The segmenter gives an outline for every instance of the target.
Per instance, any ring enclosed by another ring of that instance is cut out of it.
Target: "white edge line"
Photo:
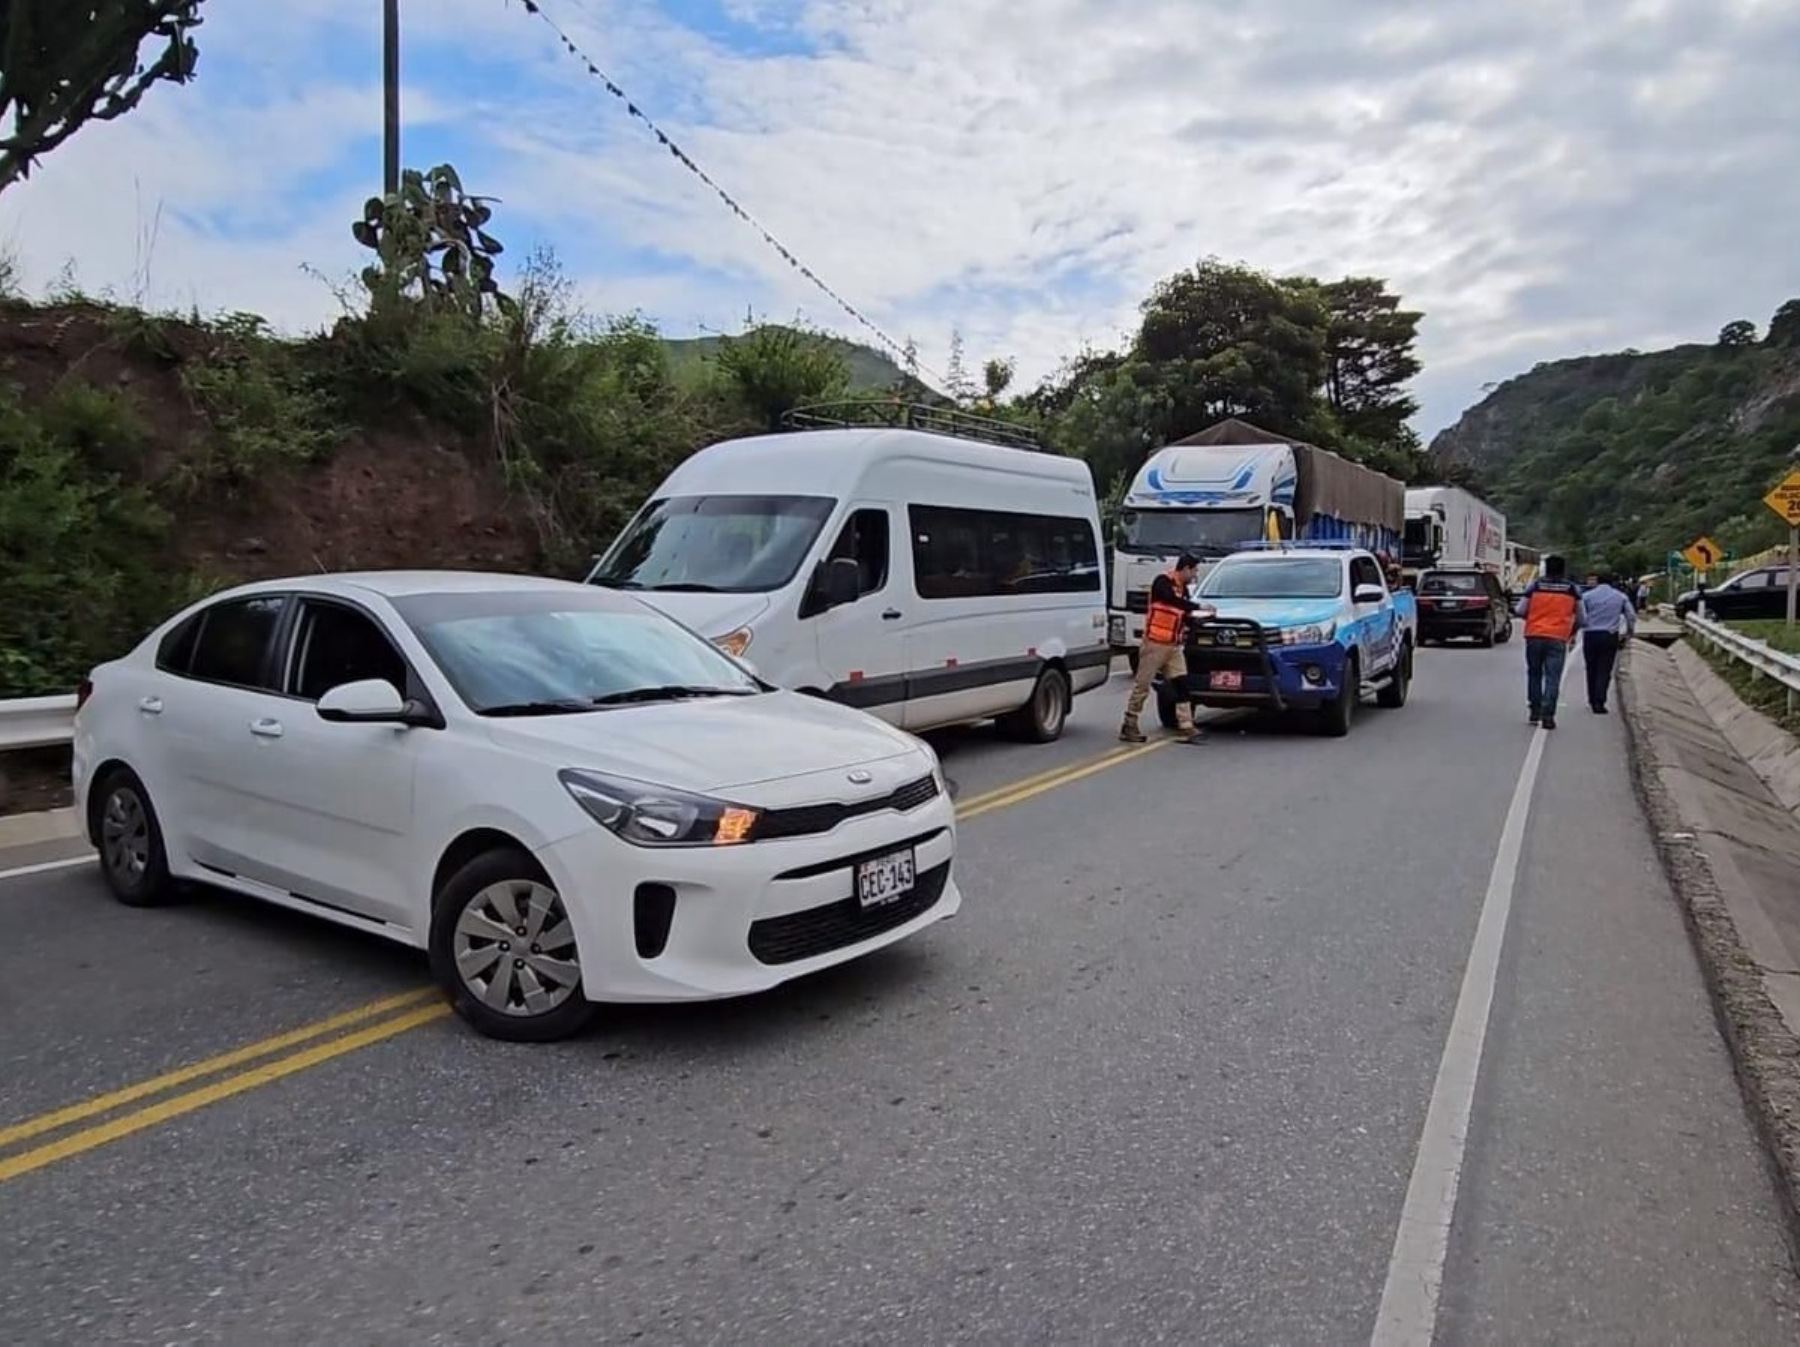
[[[91,854],[83,856],[44,862],[0,871],[0,881],[56,871],[95,863],[98,859],[96,855]]]
[[[1549,731],[1534,730],[1509,806],[1417,1150],[1371,1339],[1371,1347],[1430,1347],[1434,1341],[1444,1269],[1460,1183],[1469,1126],[1502,950],[1513,900],[1524,833]]]

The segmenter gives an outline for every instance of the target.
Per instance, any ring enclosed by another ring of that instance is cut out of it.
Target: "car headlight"
[[[714,638],[713,644],[722,651],[735,658],[743,655],[752,641],[753,634],[750,628],[742,627],[726,635]]]
[[[585,770],[566,769],[557,774],[564,787],[591,817],[627,842],[643,846],[703,846],[740,844],[749,841],[761,811],[696,794]]]
[[[1328,643],[1335,638],[1336,621],[1320,624],[1311,624],[1281,629],[1280,635],[1282,643],[1286,645],[1311,645]]]

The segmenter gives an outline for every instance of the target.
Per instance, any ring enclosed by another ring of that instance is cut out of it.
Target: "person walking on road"
[[[1635,606],[1639,612],[1649,610],[1651,590],[1648,582],[1640,581],[1636,587]]]
[[[1583,651],[1589,706],[1595,714],[1605,714],[1614,669],[1622,641],[1635,632],[1636,617],[1632,601],[1609,578],[1585,592],[1580,601],[1579,624],[1583,634]]]
[[[1159,672],[1179,694],[1187,672],[1182,640],[1187,619],[1197,606],[1187,595],[1197,572],[1198,560],[1183,553],[1172,570],[1156,578],[1150,590],[1144,634],[1133,684],[1119,736],[1126,743],[1144,743],[1146,738],[1139,727],[1139,718],[1154,681]],[[1190,743],[1200,737],[1193,721],[1191,705],[1185,696],[1176,696],[1177,738]]]
[[[1565,559],[1559,556],[1545,557],[1541,575],[1527,587],[1514,612],[1525,621],[1527,684],[1530,723],[1554,731],[1558,698],[1568,650],[1581,623],[1581,593],[1575,584],[1567,580]]]

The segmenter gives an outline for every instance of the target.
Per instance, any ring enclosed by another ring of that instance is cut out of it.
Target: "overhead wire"
[[[674,160],[705,184],[737,218],[756,232],[788,265],[899,358],[904,371],[915,376],[922,370],[941,385],[945,379],[919,361],[916,350],[895,340],[798,257],[701,166],[634,99],[573,40],[563,26],[545,10],[543,0],[517,0],[525,11],[547,25],[565,51],[625,107],[626,114],[642,123]]]

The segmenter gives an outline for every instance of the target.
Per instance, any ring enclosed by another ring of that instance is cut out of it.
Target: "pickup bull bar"
[[[1192,695],[1194,682],[1205,665],[1228,662],[1257,673],[1262,677],[1270,700],[1277,710],[1286,710],[1276,669],[1269,653],[1269,631],[1251,619],[1212,617],[1203,619],[1190,617],[1184,651],[1188,666],[1189,687],[1176,689],[1178,695]]]

